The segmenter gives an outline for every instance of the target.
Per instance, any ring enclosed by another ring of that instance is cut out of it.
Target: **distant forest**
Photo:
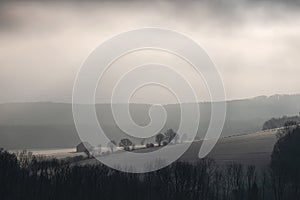
[[[273,129],[277,128],[284,127],[287,123],[294,122],[297,124],[299,124],[300,122],[300,117],[298,116],[292,116],[290,117],[284,116],[280,118],[273,118],[265,122],[262,129],[265,130],[269,129]]]
[[[258,169],[253,166],[246,166],[236,163],[230,163],[224,166],[218,166],[213,160],[208,158],[200,160],[197,164],[192,164],[181,162],[177,162],[160,170],[154,172],[142,174],[133,174],[116,171],[103,165],[87,165],[81,166],[70,164],[74,161],[66,160],[46,159],[42,157],[36,157],[29,153],[12,154],[2,150],[0,152],[0,196],[2,200],[11,200],[24,199],[37,200],[52,199],[91,200],[95,199],[116,200],[152,199],[159,200],[194,200],[198,199],[205,200],[270,200],[299,199],[300,193],[300,126],[284,129],[279,139],[274,148],[270,165],[264,169]]]

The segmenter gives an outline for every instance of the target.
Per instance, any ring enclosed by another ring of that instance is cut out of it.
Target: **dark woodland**
[[[25,152],[17,154],[12,154],[2,150],[0,152],[0,199],[5,200],[24,199],[37,200],[64,199],[62,200],[70,199],[74,200],[79,199],[103,199],[107,200],[112,199],[128,200],[139,199],[154,199],[159,200],[174,199],[195,200],[193,199],[210,200],[270,200],[299,199],[300,195],[300,126],[292,128],[285,128],[280,135],[272,155],[272,160],[269,166],[263,169],[258,169],[253,166],[246,166],[236,163],[232,163],[222,166],[217,165],[214,160],[208,158],[200,160],[195,164],[178,162],[158,171],[144,174],[133,174],[121,172],[111,169],[103,165],[87,165],[81,166],[70,164],[71,160],[65,161],[34,156]]]

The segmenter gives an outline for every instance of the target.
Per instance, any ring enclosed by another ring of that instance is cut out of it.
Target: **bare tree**
[[[143,147],[145,144],[145,139],[142,139],[140,143]]]
[[[165,136],[163,134],[159,133],[155,136],[155,141],[157,142],[160,147],[162,142],[165,138]]]
[[[110,149],[113,154],[114,148],[116,145],[116,143],[113,139],[112,141],[108,142],[107,147],[108,148]]]

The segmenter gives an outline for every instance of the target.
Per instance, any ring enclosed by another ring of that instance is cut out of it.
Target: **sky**
[[[261,95],[288,94],[300,93],[300,56],[300,3],[291,0],[285,1],[251,0],[210,0],[202,1],[190,0],[184,1],[174,0],[148,1],[144,0],[78,1],[50,1],[44,0],[20,1],[0,1],[0,102],[25,102],[40,101],[71,102],[73,85],[78,71],[81,65],[94,48],[112,36],[125,31],[146,27],[158,27],[171,29],[185,34],[201,45],[206,51],[218,68],[223,80],[227,99],[242,99]],[[97,102],[107,102],[111,90],[111,86],[117,79],[116,75],[123,75],[124,67],[149,61],[164,61],[183,71],[193,86],[201,101],[209,101],[209,94],[203,81],[192,72],[187,64],[172,56],[159,52],[146,51],[137,53],[121,59],[111,70],[111,74],[107,74],[106,80],[111,82],[101,86],[96,96]],[[147,86],[138,91],[133,96],[132,102],[155,102],[172,103],[177,100],[172,94],[157,86]]]

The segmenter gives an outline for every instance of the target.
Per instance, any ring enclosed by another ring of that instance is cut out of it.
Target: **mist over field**
[[[100,199],[117,200],[295,200],[300,197],[300,31],[300,0],[64,0],[0,0],[0,200],[96,200]]]
[[[0,146],[9,149],[14,149],[55,148],[67,148],[74,147],[80,143],[73,120],[71,104],[63,103],[38,102],[34,103],[23,103],[1,104],[0,109],[1,114],[0,117]],[[300,95],[276,95],[268,97],[264,96],[250,99],[231,101],[227,101],[227,114],[224,128],[222,133],[222,137],[237,135],[255,132],[262,129],[264,122],[274,117],[291,116],[297,115],[300,108]],[[125,137],[130,137],[137,145],[141,140],[128,136],[118,128],[112,115],[110,104],[97,104],[96,109],[99,121],[108,137],[117,141]],[[130,112],[132,119],[139,125],[147,125],[150,121],[148,112],[151,105],[147,104],[130,104]],[[168,115],[167,121],[162,131],[163,132],[167,129],[172,129],[176,130],[180,121],[180,107],[176,104],[164,105]],[[210,118],[210,103],[199,103],[200,111],[200,124],[198,132],[197,139],[202,139],[207,129]],[[147,141],[154,142],[153,136]]]
[[[0,146],[10,149],[35,148],[50,148],[73,147],[80,142],[73,122],[71,106],[73,85],[81,65],[92,51],[101,43],[117,34],[142,27],[159,27],[177,31],[189,37],[203,47],[216,66],[222,78],[224,85],[228,109],[225,125],[221,137],[254,132],[261,129],[264,122],[273,117],[297,115],[299,110],[299,95],[300,87],[298,74],[300,73],[298,54],[300,50],[300,18],[298,1],[253,1],[247,0],[179,1],[164,0],[160,1],[129,0],[123,1],[73,1],[69,0],[57,1],[38,0],[22,1],[14,1],[0,0],[0,102],[5,104],[0,104]],[[113,87],[120,76],[132,67],[150,62],[166,63],[181,72],[192,86],[200,103],[201,119],[197,138],[203,138],[210,119],[210,103],[210,94],[203,78],[197,75],[188,64],[176,57],[164,52],[145,51],[132,53],[114,63],[99,83],[95,96],[99,120],[112,139],[120,139],[122,132],[113,122],[109,104]],[[163,129],[178,128],[179,116],[178,100],[164,88],[151,85],[138,89],[130,100],[133,119],[142,126],[149,123],[148,109],[150,104],[163,104],[170,117]],[[119,103],[127,103],[122,99],[118,99]],[[278,96],[273,94],[288,94]],[[272,96],[267,98],[260,95]]]

